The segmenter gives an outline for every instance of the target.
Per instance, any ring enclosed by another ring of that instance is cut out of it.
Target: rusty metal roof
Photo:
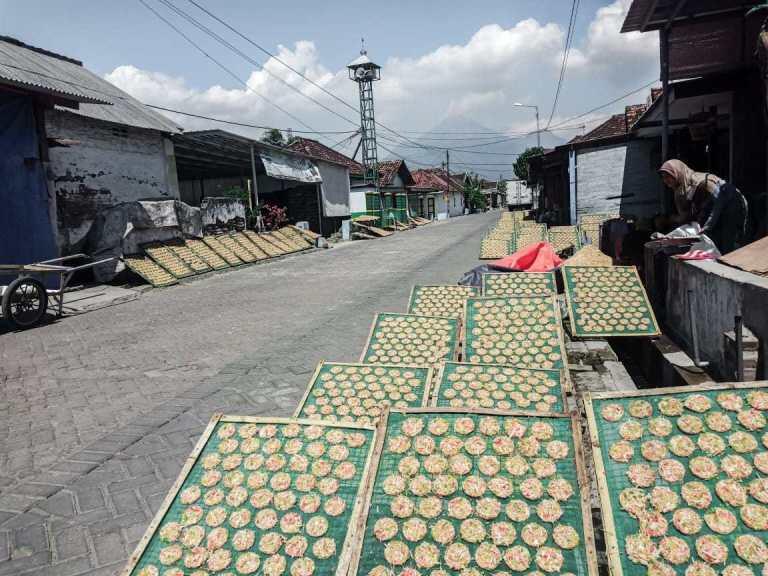
[[[28,45],[10,37],[0,37],[0,84],[51,96],[58,102],[66,101],[71,105],[80,103],[77,108],[57,106],[57,109],[79,115],[124,125],[167,132],[178,132],[182,129],[166,117],[148,108],[118,88],[82,66],[80,61]]]
[[[690,0],[686,1],[676,0],[633,0],[621,29],[621,33],[634,32],[644,32],[663,28],[673,17],[673,23],[696,18],[715,17],[732,12],[746,11],[761,2],[761,0]]]

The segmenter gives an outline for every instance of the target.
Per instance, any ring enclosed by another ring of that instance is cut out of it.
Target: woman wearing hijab
[[[716,175],[696,172],[680,160],[669,160],[662,165],[659,172],[666,186],[673,190],[677,215],[673,217],[673,221],[681,225],[696,220],[701,226],[701,233],[709,236],[723,255],[741,246],[746,235],[747,209],[746,200],[737,188]]]

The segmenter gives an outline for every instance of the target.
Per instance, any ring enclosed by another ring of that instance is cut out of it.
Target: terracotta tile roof
[[[413,188],[439,190],[448,190],[446,175],[442,169],[420,169],[412,172],[414,183]]]
[[[403,162],[402,160],[393,160],[389,161],[383,161],[379,163],[379,173],[380,185],[387,185],[391,184],[398,172]]]
[[[646,104],[635,105],[627,106],[624,113],[612,115],[609,119],[586,134],[577,136],[570,141],[569,144],[612,138],[627,135],[635,124],[648,108]]]
[[[288,149],[305,155],[314,158],[334,163],[343,165],[348,167],[351,175],[362,176],[364,172],[362,164],[347,156],[315,140],[306,138],[296,138],[292,143],[287,146]]]

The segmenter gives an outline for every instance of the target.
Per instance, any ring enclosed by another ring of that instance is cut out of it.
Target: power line
[[[556,128],[573,121],[582,118],[619,102],[629,97],[645,90],[657,83],[659,79],[655,79],[638,88],[606,103],[591,109],[591,110],[569,118],[554,126]]]
[[[549,128],[557,108],[566,71],[571,47],[575,33],[575,26],[580,0],[572,0],[571,12],[569,20],[569,25],[567,33],[562,64],[559,77],[552,108],[546,127]]]
[[[263,99],[285,114],[311,131],[316,132],[312,127],[277,104],[253,89],[243,80],[226,66],[209,54],[193,40],[181,30],[157,11],[144,0],[137,0],[156,16],[180,35],[196,49],[213,62],[220,68],[240,83],[247,89]]]
[[[240,50],[221,36],[178,7],[170,0],[157,0],[209,36],[270,76],[291,90],[339,118],[356,126],[357,122],[339,113],[325,105],[273,73],[260,62],[252,58]]]
[[[320,84],[309,78],[299,71],[263,47],[209,10],[202,6],[195,0],[187,0],[192,4],[241,38],[272,58],[277,62],[284,66],[308,82],[356,113],[360,115],[360,110],[324,87]],[[374,121],[376,125],[392,133],[406,141],[423,148],[428,148],[399,133],[395,130],[378,121]],[[171,0],[160,0],[164,2],[168,2]]]
[[[227,120],[179,110],[150,104],[143,104],[147,107],[172,113],[216,122],[231,125],[258,129],[273,130],[278,130],[286,133],[290,132],[302,134],[321,134],[326,135],[355,134],[359,131],[354,130],[344,131],[321,131],[299,130],[288,128],[278,128],[235,121],[231,121]]]

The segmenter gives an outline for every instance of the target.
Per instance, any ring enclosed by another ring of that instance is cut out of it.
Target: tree
[[[465,205],[472,211],[479,210],[484,210],[486,206],[486,200],[484,195],[481,190],[480,181],[479,177],[475,174],[475,175],[468,174],[465,179],[464,188]]]
[[[530,184],[529,177],[528,162],[533,157],[543,154],[544,149],[540,147],[531,147],[527,149],[518,157],[513,166],[514,172],[518,179],[525,181],[526,185]]]
[[[262,138],[262,142],[276,146],[282,147],[286,145],[286,143],[282,133],[279,129],[273,128],[264,132]]]

